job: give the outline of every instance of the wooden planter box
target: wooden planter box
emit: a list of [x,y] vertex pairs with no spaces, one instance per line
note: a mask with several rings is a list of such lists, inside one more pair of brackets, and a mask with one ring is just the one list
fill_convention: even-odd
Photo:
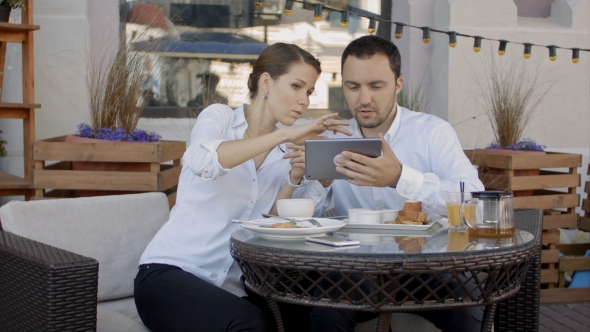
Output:
[[[175,204],[176,190],[181,169],[181,159],[186,147],[186,143],[182,141],[161,141],[153,143],[123,143],[117,142],[96,144],[92,143],[65,143],[65,136],[31,142],[31,160],[35,164],[30,174],[31,187],[34,191],[33,199],[68,197],[75,197],[75,190],[101,190],[130,192],[165,192],[168,196],[171,207]],[[150,172],[89,171],[82,171],[72,170],[72,161],[99,162],[150,163]],[[56,162],[51,165],[47,162]]]
[[557,250],[565,256],[559,259],[559,288],[547,289],[541,290],[541,303],[546,304],[566,303],[587,302],[590,297],[590,287],[578,288],[563,288],[565,285],[565,271],[575,271],[590,270],[590,257],[584,257],[586,250],[590,249],[590,243],[579,243],[577,244],[557,244]]
[[[486,154],[484,150],[464,150],[466,155],[474,165],[478,167],[480,179],[487,190],[502,190],[512,192],[516,190],[534,190],[533,195],[527,196],[514,197],[514,208],[532,208],[544,210],[543,227],[544,232],[542,242],[544,246],[542,257],[541,283],[552,289],[559,280],[559,272],[557,265],[559,261],[559,250],[555,247],[559,240],[559,234],[555,229],[560,228],[576,228],[578,224],[578,216],[574,209],[579,206],[580,198],[575,189],[580,185],[581,178],[576,169],[581,166],[581,154],[574,154],[547,152],[546,155],[504,155]],[[514,176],[514,170],[542,169],[539,175],[527,176]],[[505,174],[492,174],[487,168],[503,169]],[[567,173],[554,170],[551,168],[568,168]]]
[[[545,210],[547,214],[544,218],[543,229],[568,228],[577,228],[577,216],[574,209],[579,206],[580,198],[575,189],[580,185],[581,178],[576,169],[581,166],[581,155],[549,152],[545,155],[494,155],[472,150],[465,150],[464,152],[474,165],[478,166],[480,172],[479,176],[486,188],[490,190],[502,190],[509,191],[533,189],[535,193],[531,196],[514,197],[514,208],[537,208]],[[514,170],[523,170],[526,169],[543,169],[538,176],[514,176]],[[485,171],[486,167],[505,169],[504,175],[495,175]],[[550,170],[546,168],[569,168],[567,173]],[[558,208],[567,209],[567,212],[553,210]],[[565,188],[567,192],[556,190]]]

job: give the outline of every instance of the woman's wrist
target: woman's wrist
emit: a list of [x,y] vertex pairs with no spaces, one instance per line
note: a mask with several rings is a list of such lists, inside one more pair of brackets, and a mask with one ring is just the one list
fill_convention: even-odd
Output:
[[291,141],[289,137],[287,129],[283,128],[279,128],[273,132],[276,133],[277,136],[279,136],[280,142],[279,144],[290,143]]
[[287,176],[287,184],[292,188],[296,188],[300,187],[303,181],[303,177],[300,178],[295,180],[294,182],[292,179],[291,172],[290,170]]

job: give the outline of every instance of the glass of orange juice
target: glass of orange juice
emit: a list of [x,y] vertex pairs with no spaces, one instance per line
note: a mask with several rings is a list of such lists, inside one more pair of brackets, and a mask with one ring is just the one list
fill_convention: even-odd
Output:
[[461,209],[461,203],[471,198],[471,194],[467,192],[453,191],[445,191],[444,194],[447,209],[449,225],[449,229],[465,229],[466,227],[462,221],[460,207]]

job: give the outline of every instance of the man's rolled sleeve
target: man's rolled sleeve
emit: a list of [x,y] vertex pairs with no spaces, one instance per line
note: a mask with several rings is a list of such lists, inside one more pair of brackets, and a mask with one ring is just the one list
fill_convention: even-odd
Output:
[[396,187],[396,190],[398,194],[410,200],[415,200],[419,197],[424,181],[424,174],[421,172],[411,167],[404,164],[402,170],[400,178]]

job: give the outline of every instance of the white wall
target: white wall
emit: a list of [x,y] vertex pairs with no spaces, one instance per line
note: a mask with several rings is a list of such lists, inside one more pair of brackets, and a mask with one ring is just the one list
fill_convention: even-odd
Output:
[[[0,128],[3,132],[0,137],[8,142],[6,146],[7,156],[0,159],[0,170],[6,172],[23,177],[24,173],[23,144],[23,121],[19,119],[0,119]],[[7,43],[6,55],[4,72],[2,76],[3,81],[2,90],[2,102],[9,102],[22,103],[23,99],[22,90],[22,48],[21,44],[15,43]],[[19,8],[11,11],[9,23],[21,23],[21,13]],[[8,198],[4,200],[0,196],[0,204],[4,203]]]
[[[563,148],[590,148],[590,101],[588,97],[590,89],[590,57],[588,52],[580,52],[580,61],[576,64],[571,63],[571,50],[557,50],[557,60],[553,62],[548,59],[548,49],[541,47],[533,47],[531,60],[523,59],[523,45],[509,44],[503,58],[497,55],[498,42],[484,41],[480,53],[473,52],[473,38],[458,37],[458,45],[454,48],[448,47],[448,35],[431,33],[431,42],[425,45],[421,39],[421,30],[406,28],[402,39],[393,41],[400,47],[402,55],[402,74],[411,85],[417,85],[424,77],[423,88],[431,112],[453,124],[463,145],[467,147],[482,146],[494,140],[491,128],[476,97],[480,91],[474,78],[484,75],[482,62],[491,55],[502,61],[513,59],[539,65],[540,70],[544,73],[543,79],[557,81],[543,102],[536,111],[526,135],[550,147]],[[530,42],[543,45],[555,44],[564,47],[590,48],[590,8],[588,0],[556,0],[552,6],[552,17],[546,18],[517,17],[517,8],[513,0],[393,0],[392,20],[419,26],[428,26],[446,31],[453,30],[463,33],[518,42]]]
[[[423,88],[430,112],[450,122],[454,127],[464,147],[482,147],[494,140],[490,125],[478,100],[479,89],[476,78],[485,79],[483,68],[485,61],[491,57],[498,61],[520,61],[538,66],[543,80],[556,81],[534,114],[525,135],[548,147],[548,151],[579,153],[583,155],[582,167],[577,170],[582,175],[582,185],[588,178],[586,174],[590,151],[590,52],[581,52],[578,64],[571,63],[571,51],[557,49],[557,61],[549,61],[547,47],[533,47],[531,59],[523,59],[523,45],[508,44],[506,54],[500,58],[497,52],[499,42],[483,41],[480,53],[473,52],[473,38],[458,37],[458,45],[454,48],[448,47],[448,35],[431,33],[431,42],[427,44],[422,43],[422,30],[405,28],[402,39],[393,41],[400,47],[402,58],[402,75],[413,85],[419,83],[424,76]],[[511,0],[393,0],[392,14],[393,20],[417,26],[429,26],[437,29],[512,41],[566,47],[590,48],[590,0],[555,0],[551,7],[551,16],[546,18],[518,17],[516,4]]]

